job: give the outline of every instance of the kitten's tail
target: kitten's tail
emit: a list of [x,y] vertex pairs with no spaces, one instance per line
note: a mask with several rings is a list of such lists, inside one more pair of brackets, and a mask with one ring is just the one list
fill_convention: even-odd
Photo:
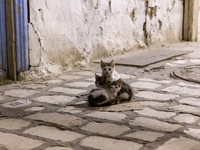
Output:
[[88,101],[90,106],[94,106],[95,107],[100,106],[104,106],[112,104],[113,101],[110,101],[108,97],[106,95],[102,94],[94,98],[92,94],[91,93],[88,97]]

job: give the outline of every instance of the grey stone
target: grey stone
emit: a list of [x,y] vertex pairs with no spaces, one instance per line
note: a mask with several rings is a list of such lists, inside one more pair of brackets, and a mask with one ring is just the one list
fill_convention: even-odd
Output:
[[92,122],[82,127],[81,129],[87,131],[95,133],[98,133],[104,135],[114,136],[118,136],[124,133],[125,132],[129,131],[130,129],[129,127],[118,125],[111,123],[100,123]]
[[194,107],[186,105],[177,105],[175,106],[169,107],[170,109],[179,111],[180,112],[194,113],[200,113],[200,108],[196,107]]
[[154,117],[160,118],[164,119],[172,117],[176,115],[176,113],[172,112],[157,111],[149,108],[144,108],[143,110],[135,111],[137,113],[141,115],[144,115]]
[[155,80],[147,78],[141,78],[137,80],[147,82],[152,82],[162,84],[168,84],[172,82],[173,81],[165,80]]
[[68,88],[56,87],[51,89],[48,91],[53,92],[60,92],[68,94],[72,94],[76,95],[77,94],[81,94],[87,91],[85,90],[78,89]]
[[39,92],[33,90],[21,89],[13,89],[5,91],[5,95],[11,96],[14,97],[26,97],[39,93]]
[[84,115],[90,117],[94,117],[104,119],[115,121],[121,121],[126,118],[126,115],[121,113],[111,112],[103,112],[97,111]]
[[13,134],[9,133],[4,133],[0,132],[0,145],[3,145],[6,149],[11,150],[29,150],[37,147],[45,143],[46,142],[44,142],[40,140],[36,140]]
[[58,129],[54,127],[42,126],[38,126],[36,127],[35,127],[28,129],[25,131],[23,132],[26,134],[36,135],[37,136],[46,138],[54,140],[59,140],[63,142],[68,142],[76,140],[80,138],[83,138],[85,135],[78,133],[66,130],[58,130]]
[[191,124],[195,122],[199,119],[200,119],[199,117],[193,115],[187,114],[180,114],[177,116],[172,118],[181,123],[184,123]]
[[186,98],[179,100],[180,103],[192,105],[196,106],[200,106],[200,99],[198,98]]
[[200,139],[200,129],[197,129],[189,128],[185,130],[184,129],[184,133],[185,133],[196,138]]
[[145,141],[152,141],[150,142],[157,140],[157,138],[164,136],[164,134],[156,132],[144,131],[138,131],[131,133],[123,136],[128,137],[129,137],[142,140]]
[[165,122],[160,121],[153,119],[146,118],[142,117],[138,117],[134,120],[132,120],[131,119],[130,124],[136,126],[140,126],[153,129],[158,130],[172,132],[182,127],[183,126],[181,126],[177,124],[172,124]]
[[72,72],[71,74],[75,75],[79,75],[90,76],[94,76],[94,73],[93,73],[89,71],[82,71],[78,72]]
[[75,97],[66,96],[60,95],[54,95],[50,96],[43,96],[33,99],[40,102],[43,102],[55,104],[65,104],[74,100],[75,99],[77,98]]
[[61,125],[68,127],[81,125],[87,121],[80,118],[67,114],[62,115],[64,114],[54,113],[36,113],[38,114],[34,114],[26,117],[27,118],[35,120],[39,120],[47,122],[49,122]]
[[176,98],[180,96],[178,95],[168,94],[164,94],[148,91],[140,91],[142,92],[137,92],[139,93],[135,94],[135,96],[149,99],[153,100],[164,101],[170,100]]
[[142,147],[144,146],[141,144],[140,144],[133,142],[121,140],[111,139],[113,138],[107,138],[96,136],[89,136],[91,137],[84,138],[80,143],[81,146],[83,146],[95,148],[101,150],[138,150]]
[[12,108],[17,108],[27,106],[31,104],[31,101],[27,100],[16,100],[18,101],[10,102],[2,104],[3,107]]
[[49,84],[54,84],[64,82],[62,80],[56,79],[52,79],[54,80],[50,80],[44,81],[44,83]]
[[0,119],[0,128],[11,130],[14,130],[21,129],[21,128],[29,126],[31,123],[31,122],[20,119],[16,119],[8,118],[9,119],[3,118],[5,119]]
[[24,86],[27,88],[36,89],[47,87],[45,85],[41,84],[28,84]]
[[79,113],[83,111],[79,109],[74,108],[76,107],[71,106],[67,106],[65,107],[64,107],[58,110],[58,112],[67,112],[73,114]]
[[200,142],[189,139],[184,137],[179,137],[181,138],[173,138],[168,141],[162,145],[155,149],[156,150],[199,150],[200,144]]
[[57,147],[50,147],[43,150],[73,150],[73,149],[65,147],[61,147],[55,146]]
[[169,87],[168,87],[164,89],[163,90],[163,91],[172,92],[173,92],[181,94],[193,95],[196,96],[194,95],[199,96],[200,96],[200,89],[194,89],[185,87],[175,86],[171,86]]
[[151,106],[156,108],[163,107],[168,105],[168,103],[154,102],[147,101],[143,101],[140,103],[144,106]]
[[196,88],[200,88],[200,85],[196,84],[190,84],[182,82],[178,83],[179,86],[184,86]]
[[32,107],[24,110],[26,111],[30,111],[35,112],[39,111],[44,110],[44,107]]
[[119,74],[121,79],[134,79],[135,77],[136,76],[124,74]]
[[158,84],[149,82],[136,82],[129,84],[133,87],[138,88],[144,88],[147,89],[145,88],[150,89],[154,89],[159,87],[162,85]]
[[70,83],[64,84],[68,86],[79,87],[84,87],[85,88],[91,85],[95,85],[95,83],[91,82],[72,82]]
[[[74,80],[82,78],[80,76],[72,75],[64,75],[57,77],[64,80]],[[93,76],[93,78],[94,78],[94,77]]]

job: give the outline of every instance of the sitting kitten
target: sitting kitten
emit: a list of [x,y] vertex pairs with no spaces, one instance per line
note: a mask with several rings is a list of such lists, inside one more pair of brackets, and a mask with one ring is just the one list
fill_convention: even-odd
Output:
[[111,105],[114,101],[115,103],[115,98],[117,97],[119,90],[120,92],[122,81],[121,83],[121,78],[116,81],[111,81],[110,84],[106,85],[108,86],[103,88],[98,88],[94,89],[89,93],[88,97],[88,101],[91,106],[100,106]]
[[101,60],[102,75],[103,77],[104,75],[107,79],[112,80],[117,80],[121,77],[119,75],[115,70],[115,64],[113,59],[110,63],[107,64],[105,63]]
[[[130,101],[132,99],[133,93],[131,86],[127,83],[122,80],[122,85],[120,91],[118,92],[118,96],[116,98],[114,103],[120,103],[120,101]],[[103,88],[107,87],[110,83],[112,81],[110,81],[104,77],[101,77],[95,74],[95,83],[97,87]]]

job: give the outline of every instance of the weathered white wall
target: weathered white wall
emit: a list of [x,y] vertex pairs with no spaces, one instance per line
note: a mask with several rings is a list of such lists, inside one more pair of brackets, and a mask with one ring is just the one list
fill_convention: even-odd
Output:
[[[38,67],[45,72],[59,72],[70,68],[78,63],[85,64],[96,58],[105,57],[128,50],[133,47],[137,48],[140,47],[144,47],[147,40],[147,44],[181,40],[183,8],[181,0],[166,0],[168,1],[158,0],[157,12],[152,15],[149,8],[146,7],[146,0],[86,0],[29,0],[30,13],[29,34],[30,65],[38,70]],[[145,24],[146,19],[148,21],[146,25]],[[145,33],[147,33],[147,38],[145,34]]]

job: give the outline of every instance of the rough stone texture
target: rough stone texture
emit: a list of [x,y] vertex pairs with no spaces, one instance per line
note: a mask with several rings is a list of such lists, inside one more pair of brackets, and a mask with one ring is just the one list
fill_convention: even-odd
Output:
[[200,129],[196,129],[191,128],[184,130],[184,134],[185,133],[194,137],[200,139]]
[[44,81],[44,83],[49,84],[61,83],[62,81],[63,80],[56,79],[54,80],[50,80]]
[[17,108],[27,106],[31,104],[31,101],[27,100],[18,100],[16,101],[2,104],[1,106],[8,108]]
[[60,112],[67,112],[73,114],[79,113],[83,111],[79,109],[74,108],[76,107],[71,106],[67,106],[58,110]]
[[176,124],[170,124],[166,122],[159,121],[154,119],[145,118],[141,117],[137,117],[135,120],[131,120],[130,123],[132,125],[136,126],[140,126],[150,128],[155,130],[159,130],[164,131],[172,132],[176,130],[181,127],[180,125]]
[[34,89],[38,89],[46,87],[45,85],[39,84],[29,84],[24,86],[27,88]]
[[43,107],[34,107],[30,108],[24,110],[26,111],[31,111],[35,112],[40,111],[46,109]]
[[181,82],[177,84],[180,86],[184,86],[196,88],[200,88],[200,85],[198,84],[192,84]]
[[168,103],[154,102],[145,101],[140,103],[143,105],[148,106],[157,107],[155,108],[160,107],[167,106],[168,104]]
[[121,149],[127,150],[131,149],[138,150],[142,147],[142,145],[137,143],[128,141],[112,139],[111,138],[107,138],[95,136],[91,136],[86,138],[81,141],[80,145],[94,148],[104,150],[123,150]]
[[24,132],[24,133],[28,134],[35,135],[46,138],[55,140],[59,140],[63,142],[66,142],[73,141],[79,138],[83,138],[85,135],[78,133],[70,131],[64,130],[58,130],[58,129],[54,127],[42,126],[36,126],[38,127],[34,127],[29,129]]
[[11,130],[15,130],[20,129],[24,127],[29,126],[31,123],[28,121],[23,120],[19,119],[13,119],[9,118],[11,119],[7,119],[3,118],[5,119],[0,119],[0,128]]
[[193,113],[200,113],[200,109],[198,107],[194,107],[186,105],[177,105],[169,108],[175,110],[182,112]]
[[195,89],[184,87],[175,86],[172,86],[168,87],[164,89],[163,90],[163,91],[172,92],[178,93],[181,94],[193,95],[200,96],[200,89]]
[[74,100],[75,99],[77,98],[75,97],[65,96],[59,95],[55,95],[53,96],[42,96],[35,99],[36,101],[49,103],[56,104],[65,104]]
[[86,122],[86,121],[82,119],[71,115],[65,114],[66,115],[55,113],[39,113],[35,114],[25,117],[33,120],[39,120],[53,123],[69,127],[72,126],[77,126],[82,124]]
[[35,148],[43,144],[44,142],[39,140],[35,140],[33,139],[20,136],[13,134],[8,133],[4,133],[0,132],[0,145],[5,147],[6,149],[11,150],[25,150]]
[[92,117],[100,118],[110,120],[117,121],[121,121],[126,118],[126,115],[124,114],[112,112],[105,112],[95,111],[97,112],[93,112],[85,115],[85,116]]
[[200,119],[200,117],[194,116],[195,115],[185,114],[179,114],[178,116],[174,117],[173,118],[177,121],[182,123],[186,123],[191,124],[195,122],[199,119]]
[[65,80],[75,80],[80,78],[80,76],[70,75],[62,75],[57,78],[59,78]]
[[176,115],[176,113],[172,112],[157,111],[152,109],[146,108],[142,109],[144,110],[134,111],[137,113],[141,115],[144,115],[152,117],[163,118],[164,119],[172,117]]
[[141,78],[137,80],[147,82],[152,82],[162,84],[167,84],[172,82],[173,81],[165,80],[157,80],[146,78]]
[[74,149],[63,147],[50,147],[48,148],[44,149],[46,150],[72,150]]
[[139,93],[135,94],[135,96],[140,97],[141,97],[153,100],[165,101],[179,97],[179,95],[168,94],[164,94],[148,91],[140,91],[142,92],[137,92]]
[[132,75],[123,74],[119,74],[120,76],[120,78],[125,79],[134,79],[136,77]]
[[154,89],[159,87],[162,85],[158,84],[149,82],[135,82],[130,84],[132,87],[141,88]]
[[137,139],[139,139],[147,141],[154,141],[158,138],[164,136],[164,134],[156,132],[144,131],[139,131],[135,132],[125,135],[125,137],[129,137]]
[[168,141],[165,143],[163,144],[165,145],[160,146],[154,150],[168,150],[172,149],[177,150],[199,150],[200,144],[200,142],[195,141],[184,137],[179,137],[181,138],[173,138]]
[[72,82],[70,83],[64,84],[68,86],[79,87],[85,87],[85,88],[91,85],[96,85],[92,82]]
[[200,99],[198,98],[186,98],[179,100],[179,102],[185,104],[193,105],[196,106],[194,105],[200,106]]
[[129,127],[118,125],[110,123],[100,123],[92,122],[88,124],[87,125],[82,127],[81,129],[87,131],[95,133],[98,133],[104,135],[114,136],[118,136],[124,133],[125,132],[129,131],[130,129]]
[[13,89],[5,91],[5,95],[8,95],[14,97],[27,97],[37,93],[40,93],[38,92],[33,90],[21,89]]
[[56,87],[54,88],[49,90],[49,91],[54,92],[60,92],[68,94],[75,94],[73,95],[77,94],[80,94],[86,92],[86,90],[79,89],[65,88],[60,87]]

